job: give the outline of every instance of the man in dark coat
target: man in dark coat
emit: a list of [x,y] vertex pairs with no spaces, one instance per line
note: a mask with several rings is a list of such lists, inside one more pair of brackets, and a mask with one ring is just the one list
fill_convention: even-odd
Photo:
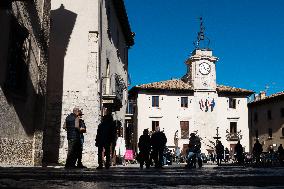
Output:
[[150,166],[150,156],[151,144],[151,140],[150,138],[148,129],[144,129],[143,133],[144,134],[140,136],[138,145],[140,152],[139,151],[139,156],[140,168],[143,169],[144,161],[146,165],[146,168],[149,168]]
[[216,147],[217,161],[217,165],[221,165],[222,160],[224,157],[224,147],[221,142],[221,141],[218,140]]
[[68,152],[66,160],[65,168],[75,168],[75,164],[78,157],[80,145],[80,140],[79,121],[78,115],[79,113],[79,108],[74,107],[73,112],[66,117],[63,128],[67,131],[68,148]]
[[106,168],[108,169],[110,166],[110,151],[111,145],[115,145],[116,130],[112,115],[110,114],[106,114],[108,115],[103,116],[102,121],[99,125],[97,130],[96,141],[95,145],[98,147],[98,161],[99,167],[98,165],[97,169],[102,169],[103,167],[103,149],[104,151],[104,155],[106,156],[106,160],[105,167]]
[[152,134],[151,139],[151,143],[153,151],[153,158],[155,163],[155,167],[158,168],[162,168],[163,162],[163,154],[167,141],[167,139],[164,133],[165,132],[161,132],[159,127],[160,126],[156,127],[156,131]]
[[260,162],[260,156],[263,150],[262,146],[259,142],[259,140],[256,140],[256,141],[253,148],[253,155],[257,164]]
[[240,164],[244,163],[243,148],[241,144],[240,145],[240,141],[239,140],[235,147],[236,158],[239,165]]

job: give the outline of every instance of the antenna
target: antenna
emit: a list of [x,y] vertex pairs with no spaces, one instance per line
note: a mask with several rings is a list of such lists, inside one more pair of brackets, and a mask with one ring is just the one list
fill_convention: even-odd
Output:
[[[193,43],[196,49],[209,49],[210,39],[206,36],[205,35],[205,26],[203,24],[203,18],[201,17],[198,18],[200,22],[200,31],[198,33],[197,40]],[[201,45],[201,42],[205,43]]]
[[266,84],[265,87],[265,91],[264,89],[265,93],[267,93],[268,89],[270,88],[269,84]]

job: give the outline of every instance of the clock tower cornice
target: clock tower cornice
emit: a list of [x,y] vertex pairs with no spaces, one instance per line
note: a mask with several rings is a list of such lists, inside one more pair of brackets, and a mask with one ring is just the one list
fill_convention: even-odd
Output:
[[[218,57],[217,57],[210,55],[199,54],[198,52],[194,52],[194,55],[191,56],[187,59],[186,64],[188,65],[194,63],[192,62],[196,62],[200,60],[206,60],[214,63],[218,61]],[[198,51],[200,50],[195,50]]]

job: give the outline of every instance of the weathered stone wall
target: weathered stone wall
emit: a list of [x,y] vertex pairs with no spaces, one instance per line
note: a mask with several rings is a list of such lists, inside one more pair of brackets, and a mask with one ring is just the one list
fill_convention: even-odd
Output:
[[97,128],[100,118],[99,70],[99,49],[98,18],[98,1],[91,0],[87,0],[82,4],[78,4],[77,0],[60,0],[52,2],[51,18],[52,22],[51,30],[50,55],[48,78],[47,117],[44,144],[46,163],[60,163],[64,164],[66,159],[68,143],[66,136],[66,131],[62,129],[66,116],[71,113],[74,107],[76,106],[83,110],[85,123],[87,127],[87,133],[85,133],[85,140],[82,160],[84,165],[91,166],[96,164],[96,153],[95,140]]
[[[37,165],[41,164],[42,152],[42,138],[44,125],[45,111],[46,82],[47,70],[49,34],[49,22],[50,0],[36,0],[38,1],[16,2],[12,2],[12,7],[10,11],[0,9],[1,22],[10,22],[13,16],[22,27],[27,28],[28,34],[26,52],[28,54],[26,62],[28,69],[28,77],[26,83],[26,93],[20,96],[16,95],[5,89],[5,77],[1,77],[0,100],[0,127],[1,131],[0,136],[0,164],[11,165]],[[8,57],[5,59],[1,59],[1,66],[6,65],[4,70],[1,70],[6,77],[7,73]],[[9,40],[5,41],[0,41],[1,47],[8,49],[10,44]],[[7,36],[8,40],[11,32],[7,31],[1,32],[1,29],[0,33]]]
[[1,164],[16,165],[32,165],[33,163],[32,155],[31,150],[33,146],[32,140],[26,139],[27,140],[21,139],[16,139],[10,138],[12,139],[6,138],[1,138],[0,143],[0,155],[1,153],[0,160]]

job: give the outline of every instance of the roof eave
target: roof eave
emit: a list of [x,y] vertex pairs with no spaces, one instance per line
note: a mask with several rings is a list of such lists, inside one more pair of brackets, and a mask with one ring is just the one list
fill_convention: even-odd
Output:
[[126,42],[127,46],[130,47],[134,45],[134,36],[132,31],[131,33],[131,28],[129,22],[126,10],[125,5],[123,0],[112,0],[114,6],[116,11],[117,16],[122,27],[123,32]]

